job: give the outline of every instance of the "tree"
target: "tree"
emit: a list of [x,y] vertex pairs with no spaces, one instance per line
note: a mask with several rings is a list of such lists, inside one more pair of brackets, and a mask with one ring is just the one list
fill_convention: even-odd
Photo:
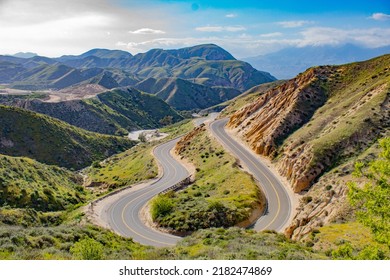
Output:
[[141,132],[138,137],[138,140],[143,143],[147,142],[146,132],[145,134],[145,132]]
[[160,120],[159,123],[164,126],[165,126],[169,125],[173,123],[173,117],[171,116],[166,116]]
[[70,251],[77,259],[88,260],[99,260],[103,259],[103,245],[93,239],[89,238],[85,238],[77,242],[71,247]]
[[360,209],[357,213],[358,221],[370,228],[377,242],[387,244],[390,248],[390,138],[384,138],[379,141],[382,150],[378,158],[367,165],[361,162],[356,162],[354,175],[364,179],[367,181],[363,187],[359,188],[356,182],[351,182],[348,184],[350,189],[348,195],[350,203]]

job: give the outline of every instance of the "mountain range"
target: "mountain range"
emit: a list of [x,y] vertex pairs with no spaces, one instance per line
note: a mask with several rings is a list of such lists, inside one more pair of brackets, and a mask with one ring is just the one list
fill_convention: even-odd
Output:
[[279,51],[263,55],[253,57],[243,58],[243,60],[248,62],[256,68],[269,72],[279,79],[290,79],[309,68],[314,66],[323,65],[339,65],[354,62],[367,60],[381,55],[390,53],[390,47],[371,48],[366,48],[350,44],[338,46],[317,46],[295,47],[286,48]]
[[[80,55],[67,55],[56,58],[51,58],[36,56],[29,58],[25,58],[10,56],[0,56],[0,83],[7,84],[12,88],[27,90],[43,90],[47,89],[58,90],[73,86],[77,86],[89,84],[97,84],[109,89],[127,86],[136,86],[148,78],[159,79],[172,78],[184,80],[194,85],[193,87],[199,89],[198,84],[207,87],[224,87],[231,93],[234,89],[236,93],[244,91],[258,84],[275,80],[271,74],[254,69],[250,64],[237,60],[225,50],[215,45],[209,44],[175,50],[168,50],[156,49],[134,56],[124,51],[100,49],[94,49]],[[215,91],[206,89],[206,95],[210,94],[215,95]],[[230,94],[220,93],[223,97]],[[184,109],[197,109],[193,107]]]

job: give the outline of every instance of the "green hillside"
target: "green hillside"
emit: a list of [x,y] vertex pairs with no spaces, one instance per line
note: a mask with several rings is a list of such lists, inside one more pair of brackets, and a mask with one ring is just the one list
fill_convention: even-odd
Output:
[[78,100],[73,100],[51,103],[37,99],[33,99],[34,95],[20,96],[0,95],[0,104],[19,107],[43,114],[48,115],[66,122],[70,124],[90,131],[107,134],[116,135],[124,135],[131,131],[143,128],[155,128],[164,125],[160,122],[166,117],[172,117],[172,122],[176,122],[182,119],[180,115],[166,103],[153,95],[145,94],[131,88],[125,89],[117,89],[100,94],[93,98]]
[[70,206],[83,202],[85,198],[85,194],[80,184],[82,180],[67,170],[54,166],[49,166],[28,158],[11,157],[0,155],[0,206],[6,205],[12,208],[30,208],[39,211],[56,211],[63,210]]
[[15,156],[23,156],[35,159],[43,163],[56,165],[64,167],[78,169],[86,166],[97,160],[101,160],[115,153],[122,151],[134,145],[134,142],[122,138],[97,134],[74,127],[66,123],[47,116],[17,108],[0,105],[0,154]]
[[210,87],[190,82],[190,81],[177,78],[162,78],[160,79],[148,78],[134,86],[143,91],[155,94],[158,97],[164,100],[170,105],[178,110],[190,110],[207,108],[238,96],[241,92],[233,88],[217,87]]
[[131,88],[125,89],[117,89],[98,95],[98,98],[101,103],[131,120],[140,127],[160,127],[163,125],[162,120],[168,116],[172,117],[172,122],[176,122],[182,120],[181,116],[167,104],[162,100],[150,94],[142,93],[135,89]]

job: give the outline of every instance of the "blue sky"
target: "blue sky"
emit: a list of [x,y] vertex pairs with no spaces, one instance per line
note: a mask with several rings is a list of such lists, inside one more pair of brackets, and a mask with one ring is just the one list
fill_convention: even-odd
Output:
[[283,48],[294,47],[354,44],[369,48],[381,47],[390,45],[390,0],[344,1],[310,1],[306,0],[300,1],[265,1],[235,0],[215,1],[199,0],[195,1],[173,0],[61,0],[54,1],[46,0],[0,0],[0,35],[2,39],[0,46],[0,53],[7,54],[30,51],[49,56],[57,56],[63,54],[78,54],[94,48],[122,49],[133,53],[144,52],[153,48],[177,48],[206,43],[214,43],[222,46],[238,58],[253,56],[273,52]]

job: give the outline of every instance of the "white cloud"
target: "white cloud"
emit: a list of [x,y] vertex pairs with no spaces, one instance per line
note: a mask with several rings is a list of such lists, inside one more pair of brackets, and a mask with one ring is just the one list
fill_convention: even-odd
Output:
[[278,22],[276,23],[284,28],[294,28],[301,27],[308,24],[312,24],[314,22],[310,21],[301,20],[297,21],[284,21]]
[[381,21],[390,20],[390,16],[389,14],[379,13],[374,13],[370,18],[372,19]]
[[204,27],[199,27],[195,28],[196,31],[205,32],[234,32],[245,31],[246,29],[245,27],[241,26],[202,26]]
[[129,31],[130,34],[140,34],[144,35],[153,34],[164,34],[167,32],[160,30],[159,30],[148,28],[141,28],[139,29],[138,29],[134,31]]
[[274,32],[272,33],[260,34],[260,37],[264,38],[268,38],[277,37],[283,36],[283,33],[279,32]]
[[225,17],[228,18],[236,18],[237,16],[237,14],[229,13],[231,14],[226,14]]
[[315,45],[313,46],[332,45],[340,45],[348,43],[356,44],[371,48],[381,47],[390,45],[390,28],[381,28],[359,29],[342,29],[323,27],[316,27],[312,28],[308,28],[300,33],[303,37],[300,41],[298,45],[300,46]]

